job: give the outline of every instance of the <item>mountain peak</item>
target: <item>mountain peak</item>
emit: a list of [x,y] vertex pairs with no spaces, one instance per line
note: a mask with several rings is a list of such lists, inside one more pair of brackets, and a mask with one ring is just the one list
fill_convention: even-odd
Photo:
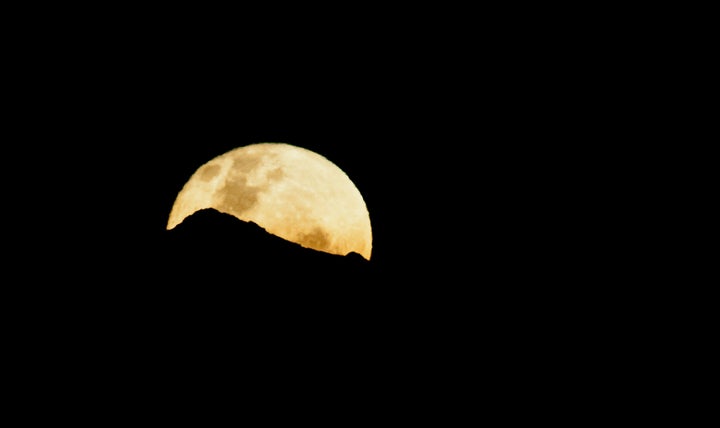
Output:
[[195,276],[211,275],[216,279],[232,279],[250,274],[272,281],[283,281],[288,280],[295,282],[303,278],[311,283],[332,278],[332,282],[355,281],[370,269],[369,264],[360,254],[352,252],[345,256],[331,254],[307,248],[269,233],[256,223],[243,221],[229,214],[223,213],[211,208],[196,211],[173,229],[167,231],[166,245],[163,251],[167,257],[166,266],[169,271],[186,272],[179,280]]

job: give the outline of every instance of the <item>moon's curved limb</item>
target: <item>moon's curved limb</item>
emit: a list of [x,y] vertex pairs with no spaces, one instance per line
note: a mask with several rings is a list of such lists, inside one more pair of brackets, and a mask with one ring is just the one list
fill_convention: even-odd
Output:
[[251,221],[261,226],[270,233],[309,248],[340,255],[355,252],[370,260],[372,246],[372,235],[369,214],[360,192],[345,173],[334,164],[322,156],[309,150],[283,143],[259,143],[232,150],[209,161],[194,173],[177,196],[168,221],[167,229],[172,229],[186,217],[203,208],[213,208],[246,221]]

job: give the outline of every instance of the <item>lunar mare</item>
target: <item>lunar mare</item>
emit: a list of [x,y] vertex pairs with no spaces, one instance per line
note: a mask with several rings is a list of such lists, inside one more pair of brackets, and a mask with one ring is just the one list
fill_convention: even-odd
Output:
[[369,214],[361,194],[349,177],[338,167],[323,156],[309,150],[283,143],[259,143],[237,148],[212,159],[198,169],[185,184],[174,202],[167,225],[168,230],[173,229],[188,216],[201,209],[212,208],[245,221],[256,223],[270,233],[308,248],[339,255],[355,252],[370,260],[372,246],[372,235]]

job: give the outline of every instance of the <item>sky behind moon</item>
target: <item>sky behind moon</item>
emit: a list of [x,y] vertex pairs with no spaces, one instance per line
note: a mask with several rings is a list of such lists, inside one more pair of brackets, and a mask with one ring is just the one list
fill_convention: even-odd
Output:
[[[626,129],[644,111],[636,65],[647,42],[614,34],[620,43],[607,45],[607,27],[626,11],[575,11],[574,20],[545,5],[473,12],[450,7],[339,7],[327,13],[297,2],[297,13],[272,6],[262,14],[192,6],[94,9],[90,15],[62,5],[54,10],[34,7],[11,33],[8,90],[19,95],[9,100],[6,186],[8,254],[22,258],[5,289],[11,314],[8,332],[23,338],[10,352],[30,364],[19,371],[21,385],[54,400],[65,395],[76,402],[60,410],[73,412],[87,396],[67,393],[71,385],[95,395],[100,410],[110,403],[151,403],[164,419],[185,401],[190,409],[214,392],[213,410],[227,400],[227,386],[248,388],[248,374],[258,374],[256,391],[278,390],[292,397],[316,398],[305,385],[341,393],[326,402],[389,403],[406,419],[409,409],[427,402],[443,422],[468,400],[461,392],[469,384],[482,385],[506,416],[521,408],[532,417],[557,408],[556,403],[588,401],[582,385],[593,387],[620,373],[608,361],[624,367],[629,347],[615,345],[637,343],[657,318],[641,316],[637,329],[605,329],[622,309],[647,307],[647,299],[633,302],[627,276],[613,267],[635,263],[642,250],[620,234],[645,221],[639,217],[623,229],[634,193],[617,202],[626,182],[617,173],[618,160],[635,167],[630,147],[647,140],[648,128]],[[298,273],[304,261],[281,265],[276,258],[243,247],[254,266],[226,251],[223,230],[214,230],[213,241],[187,256],[184,246],[167,239],[166,223],[176,195],[201,164],[236,147],[266,141],[285,142],[322,154],[350,176],[366,202],[373,233],[372,276],[341,269],[327,277],[334,287],[311,289],[317,265]],[[537,396],[556,400],[536,413]],[[663,85],[652,86],[651,101],[663,96]],[[256,194],[234,203],[251,208]],[[125,415],[133,405],[103,415]],[[639,269],[631,280],[645,281],[645,272]],[[640,193],[655,178],[644,175]],[[246,291],[267,291],[262,301]],[[291,279],[287,288],[278,284],[277,278]],[[343,412],[347,415],[363,414],[364,408]],[[610,396],[626,383],[619,378]],[[120,393],[118,401],[101,392]],[[466,406],[476,416],[477,402]],[[437,397],[451,403],[441,409]],[[412,405],[396,406],[401,397]],[[154,406],[165,397],[169,406]]]

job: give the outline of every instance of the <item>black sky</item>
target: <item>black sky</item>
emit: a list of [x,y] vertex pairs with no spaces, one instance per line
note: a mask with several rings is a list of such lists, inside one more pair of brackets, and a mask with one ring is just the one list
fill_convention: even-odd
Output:
[[31,154],[40,154],[48,179],[41,189],[50,198],[36,203],[62,207],[58,221],[73,224],[56,233],[110,249],[154,238],[164,225],[174,197],[195,169],[210,159],[235,147],[260,142],[285,142],[313,150],[337,164],[359,188],[369,208],[374,234],[374,260],[387,266],[415,266],[417,257],[429,268],[481,256],[508,262],[503,254],[526,250],[527,234],[539,233],[535,224],[546,218],[562,164],[558,157],[587,114],[574,106],[585,88],[559,92],[558,85],[573,86],[564,74],[551,71],[571,58],[536,44],[530,33],[505,32],[500,24],[491,25],[487,17],[457,16],[428,21],[408,18],[403,8],[384,9],[380,15],[368,10],[317,22],[295,18],[290,9],[261,15],[257,22],[235,22],[239,12],[222,16],[206,11],[195,16],[182,7],[170,12],[150,8],[124,25],[120,15],[104,15],[83,25],[25,37],[38,48],[19,65],[26,84],[15,111],[22,120],[23,133],[18,145]]
[[374,236],[373,263],[411,282],[423,276],[416,269],[441,273],[439,281],[453,282],[521,275],[513,266],[518,257],[535,264],[547,254],[549,228],[542,223],[551,218],[563,163],[559,156],[582,117],[568,126],[568,109],[573,108],[524,77],[528,59],[507,61],[496,45],[486,43],[471,51],[472,43],[395,45],[349,37],[335,46],[311,36],[303,39],[272,39],[240,51],[230,40],[210,31],[196,38],[178,29],[177,38],[149,34],[84,41],[85,46],[54,50],[49,39],[46,64],[56,70],[50,83],[38,78],[34,90],[43,102],[29,104],[43,118],[41,127],[28,123],[27,151],[42,153],[50,171],[63,178],[47,185],[54,204],[63,205],[60,216],[59,247],[66,239],[83,241],[104,251],[89,250],[86,255],[112,265],[116,261],[97,254],[145,251],[161,239],[174,197],[195,170],[210,159],[236,147],[261,142],[284,142],[319,152],[346,172],[361,192],[369,209]]
[[[147,373],[157,373],[161,390],[183,382],[176,374],[191,361],[194,375],[206,370],[216,379],[233,376],[237,360],[260,386],[269,372],[280,384],[293,375],[307,386],[316,372],[328,383],[340,372],[343,391],[350,386],[394,402],[387,386],[425,392],[430,384],[455,386],[478,370],[498,388],[512,388],[509,377],[529,388],[551,384],[550,375],[584,363],[566,352],[584,353],[591,346],[578,338],[589,337],[604,318],[589,317],[616,291],[614,271],[603,268],[617,261],[599,238],[620,214],[597,201],[598,184],[613,174],[594,174],[601,158],[626,153],[604,137],[616,111],[596,102],[605,81],[585,72],[592,65],[577,54],[587,48],[583,41],[561,45],[558,40],[576,40],[566,34],[537,38],[542,22],[518,32],[487,15],[450,16],[444,21],[411,18],[407,10],[347,15],[321,23],[268,13],[261,22],[218,21],[217,14],[197,16],[185,9],[184,20],[164,11],[129,20],[100,17],[91,24],[39,35],[18,63],[22,94],[8,119],[20,128],[15,146],[24,152],[16,176],[33,184],[12,199],[22,220],[19,253],[34,260],[36,269],[23,269],[22,280],[37,286],[17,288],[23,303],[52,348],[80,352],[98,348],[114,357],[94,361],[100,373],[133,379],[133,392],[147,385]],[[368,292],[321,298],[311,289],[303,302],[316,310],[310,318],[286,296],[280,299],[293,317],[283,318],[270,295],[251,311],[232,311],[234,301],[212,284],[188,282],[180,295],[167,288],[182,276],[168,273],[166,221],[176,195],[198,166],[234,148],[260,142],[284,142],[316,151],[344,170],[361,192],[369,210],[373,232],[372,274]],[[283,269],[270,259],[249,268],[241,260],[222,267],[233,285],[266,291],[268,269]],[[204,307],[192,306],[199,291]],[[186,384],[204,384],[197,377]]]
[[583,232],[567,232],[593,207],[577,200],[592,191],[592,183],[574,179],[594,167],[604,131],[593,119],[603,116],[584,108],[582,100],[592,96],[596,83],[581,73],[567,74],[568,64],[578,65],[575,48],[553,49],[552,36],[543,42],[532,37],[532,26],[525,32],[502,32],[502,25],[428,25],[412,20],[397,28],[397,15],[389,14],[369,28],[352,19],[328,22],[328,27],[306,25],[283,14],[286,31],[278,32],[196,18],[188,20],[149,18],[137,20],[131,29],[108,17],[81,28],[61,32],[65,37],[40,36],[33,61],[20,62],[27,84],[15,110],[23,130],[17,144],[40,164],[33,167],[47,173],[36,191],[19,195],[37,205],[35,227],[51,236],[47,253],[67,251],[67,243],[73,242],[78,266],[89,265],[140,273],[133,260],[151,260],[156,243],[163,241],[166,221],[175,196],[195,170],[210,159],[236,147],[261,142],[284,142],[316,151],[340,167],[358,187],[368,206],[374,235],[372,264],[394,281],[414,282],[431,277],[442,285],[488,283],[491,290],[502,289],[505,282],[523,284],[567,272],[562,266]]

